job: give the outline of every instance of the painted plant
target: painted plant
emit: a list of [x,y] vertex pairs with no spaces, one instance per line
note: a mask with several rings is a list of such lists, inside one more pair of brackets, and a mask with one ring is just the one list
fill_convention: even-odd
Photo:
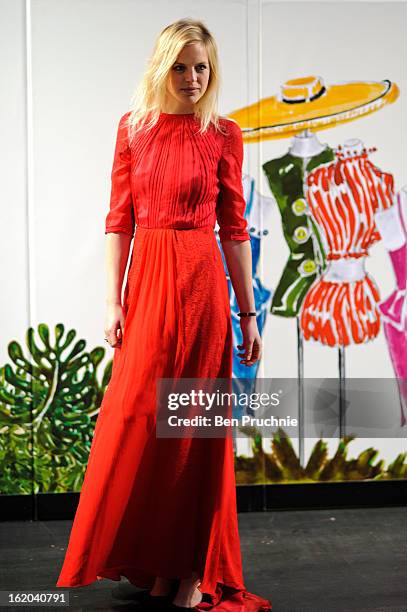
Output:
[[80,490],[90,448],[94,427],[102,398],[111,374],[112,361],[104,367],[101,383],[98,379],[98,369],[105,355],[105,349],[99,346],[87,352],[85,339],[76,339],[76,331],[72,329],[65,334],[64,324],[55,325],[53,340],[46,324],[38,325],[38,340],[32,327],[27,330],[25,350],[16,340],[8,344],[9,361],[0,370],[0,494],[62,492]]

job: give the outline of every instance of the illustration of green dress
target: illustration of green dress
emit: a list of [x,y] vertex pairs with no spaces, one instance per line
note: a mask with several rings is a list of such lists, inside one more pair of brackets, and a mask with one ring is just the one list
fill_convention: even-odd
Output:
[[[277,315],[287,317],[294,317],[298,315],[303,301],[312,283],[325,268],[325,251],[318,228],[309,213],[304,188],[305,174],[318,166],[334,160],[334,151],[327,146],[322,152],[306,160],[288,153],[283,156],[264,163],[262,167],[267,177],[270,188],[277,202],[280,211],[284,236],[290,250],[290,254],[277,287],[274,293],[271,305],[270,312]],[[306,165],[304,172],[304,160]]]

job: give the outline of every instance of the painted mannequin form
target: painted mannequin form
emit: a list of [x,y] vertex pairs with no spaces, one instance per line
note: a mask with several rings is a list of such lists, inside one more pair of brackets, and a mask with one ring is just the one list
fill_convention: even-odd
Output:
[[313,132],[307,129],[293,137],[290,144],[289,149],[290,154],[297,157],[310,158],[320,153],[327,148],[327,144],[321,143]]
[[263,169],[267,177],[271,191],[274,196],[280,210],[284,235],[290,254],[272,299],[271,312],[277,316],[295,317],[299,314],[302,303],[311,285],[325,267],[325,250],[318,227],[310,217],[304,188],[306,175],[318,166],[334,160],[334,152],[329,146],[320,142],[314,133],[309,130],[305,130],[291,139],[289,151],[280,158],[273,159],[263,164]]
[[[344,346],[363,343],[376,337],[380,330],[380,316],[377,306],[380,298],[377,286],[365,269],[365,262],[371,246],[381,238],[374,221],[375,213],[391,208],[394,203],[394,180],[391,174],[382,171],[371,162],[369,154],[360,140],[352,139],[337,149],[335,161],[317,168],[307,176],[307,198],[311,213],[323,231],[329,246],[327,257],[329,262],[328,269],[312,287],[304,301],[301,314],[301,325],[305,339],[313,339],[323,344],[331,346]],[[359,184],[367,185],[368,189],[360,189]]]

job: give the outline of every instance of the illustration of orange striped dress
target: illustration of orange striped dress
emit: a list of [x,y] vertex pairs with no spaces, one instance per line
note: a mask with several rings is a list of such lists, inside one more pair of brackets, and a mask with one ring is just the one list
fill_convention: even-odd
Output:
[[394,203],[394,180],[392,174],[381,171],[369,159],[370,150],[363,149],[346,153],[339,147],[335,160],[314,169],[307,177],[307,198],[310,212],[325,234],[328,250],[328,268],[311,286],[303,303],[300,318],[301,327],[306,340],[312,339],[328,346],[345,346],[362,343],[376,338],[380,329],[380,314],[378,308],[380,297],[377,285],[365,269],[366,260],[371,246],[381,238],[376,226],[374,216],[376,212],[390,208]]

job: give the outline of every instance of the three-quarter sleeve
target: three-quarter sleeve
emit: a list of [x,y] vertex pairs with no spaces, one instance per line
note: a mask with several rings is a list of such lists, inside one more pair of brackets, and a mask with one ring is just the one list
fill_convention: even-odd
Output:
[[216,207],[216,216],[219,227],[219,241],[234,240],[240,241],[251,240],[247,229],[248,224],[244,216],[246,203],[243,192],[242,167],[243,161],[243,142],[241,130],[237,122],[227,119],[227,134],[224,139],[222,154],[218,166],[219,192]]
[[131,169],[131,153],[128,138],[127,128],[125,121],[129,113],[127,113],[120,118],[117,134],[111,177],[110,208],[105,220],[105,234],[112,232],[123,232],[133,237],[135,229],[135,221],[130,177]]

